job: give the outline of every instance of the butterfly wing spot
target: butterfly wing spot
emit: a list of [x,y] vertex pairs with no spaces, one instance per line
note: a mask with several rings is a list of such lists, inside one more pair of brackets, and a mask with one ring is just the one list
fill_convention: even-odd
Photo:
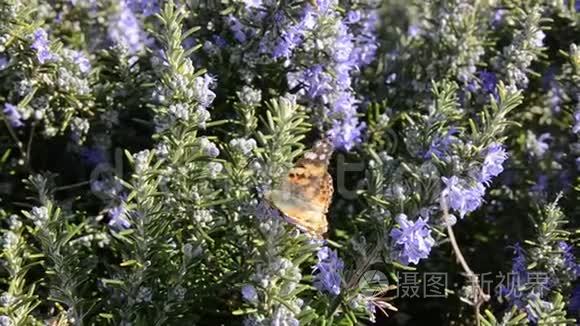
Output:
[[304,158],[311,160],[315,160],[317,157],[316,153],[312,152],[308,152],[304,154]]

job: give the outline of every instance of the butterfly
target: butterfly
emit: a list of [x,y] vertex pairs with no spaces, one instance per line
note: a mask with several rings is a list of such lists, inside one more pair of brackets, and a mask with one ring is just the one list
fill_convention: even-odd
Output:
[[323,139],[316,142],[313,147],[300,158],[279,183],[277,187],[265,194],[265,199],[282,213],[287,221],[318,239],[323,239],[328,229],[326,214],[330,205],[334,189],[332,178],[328,172],[328,166],[333,150],[332,144],[327,140]]

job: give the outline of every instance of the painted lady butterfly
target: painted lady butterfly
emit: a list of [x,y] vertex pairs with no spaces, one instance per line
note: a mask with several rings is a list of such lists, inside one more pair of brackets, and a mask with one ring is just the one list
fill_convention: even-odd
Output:
[[332,144],[326,140],[318,140],[311,150],[306,152],[294,165],[280,183],[278,187],[266,193],[266,199],[274,206],[281,211],[287,220],[299,228],[317,238],[321,240],[328,229],[326,215],[333,196],[333,183],[332,178],[328,172],[328,166],[333,150]]

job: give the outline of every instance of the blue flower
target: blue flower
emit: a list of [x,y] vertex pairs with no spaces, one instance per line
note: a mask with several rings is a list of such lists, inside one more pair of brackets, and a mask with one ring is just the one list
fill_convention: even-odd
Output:
[[3,70],[7,66],[9,61],[8,57],[4,55],[0,55],[0,70]]
[[[337,148],[349,150],[361,142],[365,124],[359,122],[357,115],[358,100],[352,88],[352,73],[360,70],[362,66],[368,64],[375,58],[378,45],[376,30],[378,15],[376,11],[366,11],[360,10],[348,12],[345,17],[334,7],[339,3],[335,0],[317,0],[316,7],[307,2],[298,19],[288,19],[283,11],[276,13],[273,18],[276,25],[276,31],[281,31],[277,37],[273,32],[268,32],[260,42],[259,53],[266,53],[270,50],[274,59],[285,58],[284,64],[294,64],[291,60],[296,49],[303,44],[308,33],[321,36],[313,42],[315,46],[324,46],[324,49],[318,49],[314,52],[323,52],[323,55],[316,55],[302,61],[286,75],[289,88],[301,90],[299,94],[319,107],[319,122],[328,128],[326,134]],[[320,25],[324,27],[318,35]]]
[[329,74],[325,72],[323,66],[319,64],[317,64],[303,71],[301,78],[305,85],[307,94],[310,98],[314,98],[328,94],[332,89],[332,78]]
[[527,264],[524,250],[518,242],[514,246],[514,256],[512,260],[512,270],[509,278],[507,278],[508,284],[501,284],[498,289],[499,295],[504,297],[515,306],[521,309],[525,308],[526,302],[523,294],[520,290],[521,286],[525,284],[528,280]]
[[[577,134],[580,133],[580,108],[579,108],[575,111],[574,116],[574,125],[572,129],[573,132]],[[580,1],[578,2],[579,4],[580,2]]]
[[479,78],[481,82],[482,86],[483,89],[486,93],[495,95],[497,94],[496,90],[496,86],[498,82],[498,81],[497,77],[495,73],[489,72],[484,70],[484,71],[479,72]]
[[527,132],[526,146],[531,152],[532,155],[539,158],[543,157],[545,153],[549,150],[550,144],[552,140],[552,136],[548,133],[544,133],[539,136],[541,137],[537,137],[534,133],[530,131]]
[[114,229],[121,230],[129,228],[131,224],[127,218],[127,212],[125,207],[123,203],[122,203],[109,209],[108,212],[109,220],[108,225]]
[[320,12],[324,13],[330,9],[335,5],[337,1],[335,0],[315,0],[317,3],[318,8],[320,11]]
[[536,193],[541,194],[545,192],[548,186],[549,179],[547,175],[546,175],[540,174],[542,175],[539,175],[535,183],[531,188],[532,191]]
[[482,203],[485,192],[485,188],[482,183],[476,182],[469,182],[466,180],[461,179],[455,176],[449,177],[451,178],[441,177],[446,186],[443,192],[443,195],[446,199],[449,206],[460,213],[460,217],[463,218],[468,213],[475,211]]
[[91,68],[91,64],[89,60],[85,54],[79,51],[70,51],[70,57],[73,62],[73,63],[77,65],[80,71],[80,72],[85,73],[89,72]]
[[491,23],[494,28],[496,28],[500,26],[504,20],[504,17],[505,15],[508,11],[504,9],[496,9],[492,18],[492,19]]
[[359,10],[352,10],[348,12],[346,16],[346,23],[350,24],[354,24],[359,22],[361,20],[362,16],[361,11]]
[[244,29],[244,25],[234,16],[233,15],[229,15],[226,19],[227,23],[228,23],[233,34],[235,39],[240,43],[245,43],[247,40],[247,36],[243,29]]
[[390,236],[392,237],[393,245],[392,257],[397,260],[406,265],[410,263],[418,264],[419,260],[427,258],[435,242],[431,235],[431,231],[427,223],[427,218],[424,219],[420,217],[415,221],[409,221],[406,215],[400,214],[395,218],[399,226],[391,231]]
[[81,150],[80,154],[82,159],[90,166],[97,166],[97,165],[106,161],[106,157],[105,154],[102,149],[101,149],[97,147],[83,147]]
[[258,294],[255,287],[253,285],[247,284],[243,286],[241,291],[243,299],[247,301],[248,302],[253,303],[257,301],[258,299]]
[[527,269],[527,265],[525,256],[525,252],[524,250],[518,242],[514,246],[514,256],[512,260],[512,272],[517,275],[521,277],[522,279],[527,280],[527,276],[528,274]]
[[3,112],[6,118],[10,124],[13,128],[18,128],[23,126],[22,117],[22,116],[19,111],[17,106],[14,105],[9,103],[6,103],[4,107]]
[[574,248],[570,245],[564,241],[560,241],[558,244],[559,248],[562,252],[564,264],[564,267],[573,277],[575,280],[580,274],[580,264],[578,264],[573,252]]
[[213,42],[217,47],[222,48],[226,47],[228,44],[226,40],[224,38],[217,34],[214,34],[212,37]]
[[416,25],[413,24],[408,27],[407,34],[411,38],[415,38],[422,34],[423,31],[422,30],[420,26]]
[[327,247],[323,247],[317,252],[318,262],[312,271],[316,273],[314,280],[314,285],[320,292],[327,292],[335,296],[341,293],[341,274],[344,267],[343,261],[338,256],[336,252]]
[[125,0],[126,4],[130,7],[133,12],[138,12],[143,14],[143,16],[150,16],[159,12],[160,10],[160,6],[158,0]]
[[108,31],[109,38],[116,44],[126,47],[130,54],[135,54],[143,49],[149,42],[144,31],[142,29],[140,22],[131,9],[125,2],[122,2],[118,13],[111,19]]
[[315,24],[315,20],[314,15],[310,7],[307,7],[303,13],[301,18],[297,23],[285,27],[282,32],[277,43],[274,47],[272,54],[274,59],[283,58],[281,57],[288,58],[292,55],[292,51],[302,43],[306,31],[313,28]]
[[333,145],[337,148],[342,148],[348,151],[352,149],[355,145],[361,142],[362,138],[362,134],[367,125],[363,123],[359,123],[358,119],[354,118],[351,118],[346,120],[340,121],[341,120],[334,121],[332,127],[328,132],[329,137],[332,139]]
[[347,25],[341,22],[337,27],[337,34],[331,50],[335,62],[340,63],[345,63],[349,64],[351,59],[352,52],[354,48],[353,35],[350,33]]
[[243,0],[243,2],[247,8],[258,8],[262,6],[262,0]]
[[493,177],[498,176],[503,170],[503,164],[508,156],[505,150],[501,144],[494,143],[489,145],[486,151],[486,155],[483,164],[479,181],[485,184],[489,183]]
[[376,34],[376,28],[378,20],[378,15],[376,11],[367,12],[364,16],[359,12],[357,11],[354,18],[349,12],[346,22],[353,25],[353,19],[359,18],[359,26],[358,30],[355,26],[353,34],[354,36],[354,47],[351,56],[353,61],[356,66],[362,66],[370,64],[376,56],[376,53],[378,49],[378,42]]
[[31,46],[36,52],[38,61],[42,64],[46,63],[46,62],[55,60],[57,57],[50,49],[50,44],[48,40],[48,36],[46,31],[42,28],[38,28],[33,34],[33,42]]
[[430,159],[434,154],[438,159],[443,159],[446,153],[450,148],[453,143],[457,141],[457,138],[454,136],[460,131],[456,128],[452,128],[447,131],[445,135],[441,136],[438,136],[434,139],[432,141],[428,150],[423,156],[424,159]]

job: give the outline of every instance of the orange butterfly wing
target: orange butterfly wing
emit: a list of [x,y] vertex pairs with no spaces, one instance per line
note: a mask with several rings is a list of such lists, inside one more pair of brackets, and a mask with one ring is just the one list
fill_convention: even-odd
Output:
[[322,238],[327,231],[328,227],[326,216],[333,194],[332,178],[327,171],[328,164],[332,153],[332,146],[328,142],[323,140],[316,143],[311,151],[306,152],[302,158],[296,162],[295,166],[290,170],[278,189],[273,190],[266,195],[266,198],[285,215],[287,220],[293,224],[318,238]]

